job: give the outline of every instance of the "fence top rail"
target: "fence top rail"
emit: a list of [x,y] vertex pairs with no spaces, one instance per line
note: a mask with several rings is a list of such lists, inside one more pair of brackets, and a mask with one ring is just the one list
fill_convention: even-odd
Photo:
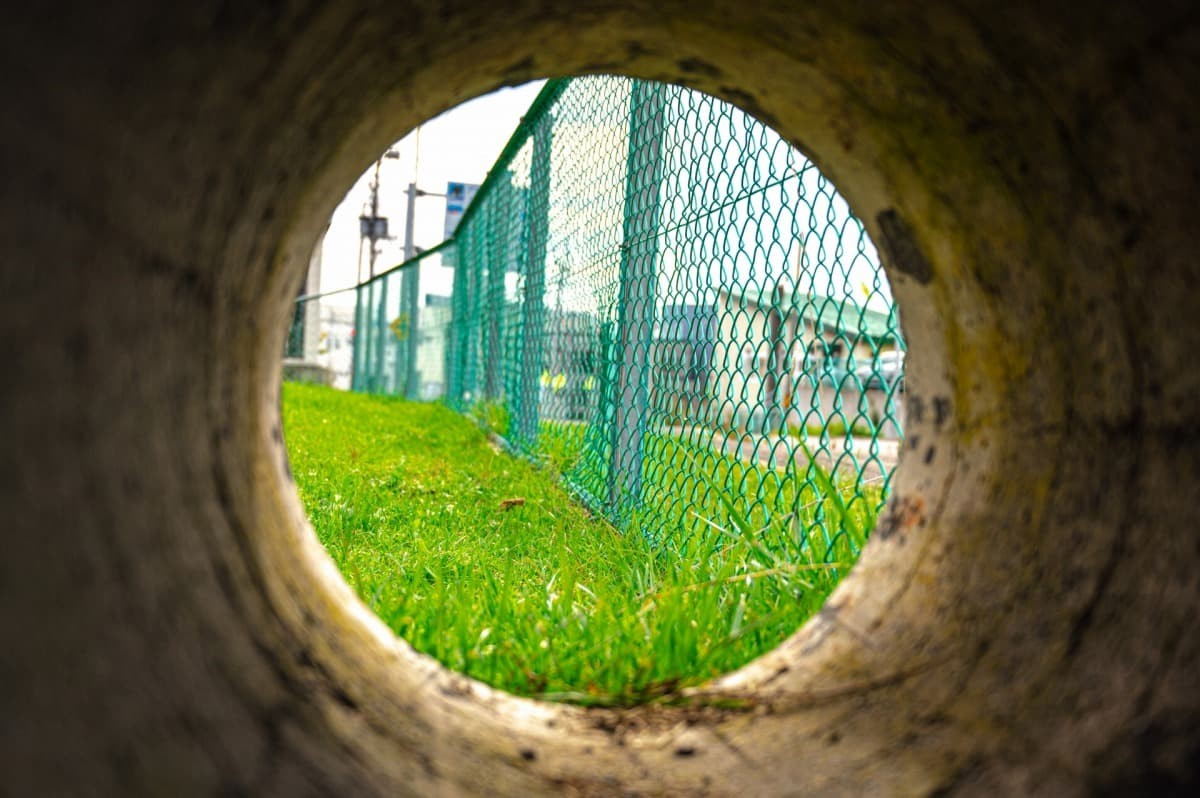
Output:
[[296,297],[295,303],[302,303],[321,299],[332,296],[355,291],[359,288],[357,284],[336,289],[312,294],[307,294]]
[[425,250],[411,258],[385,270],[366,280],[353,288],[365,286],[399,271],[416,266],[423,260],[446,249],[455,242],[455,238],[452,236],[437,245]]

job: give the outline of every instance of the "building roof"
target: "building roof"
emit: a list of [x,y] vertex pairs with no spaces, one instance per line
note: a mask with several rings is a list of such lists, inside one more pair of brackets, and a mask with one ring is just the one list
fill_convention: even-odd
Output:
[[744,305],[751,305],[763,309],[777,308],[786,313],[798,313],[815,326],[819,325],[831,331],[845,331],[857,336],[866,336],[880,343],[898,341],[898,331],[891,325],[891,314],[859,306],[848,297],[840,299],[814,294],[781,292],[777,301],[771,298],[776,289],[766,288],[752,288],[744,291],[734,288],[719,288],[718,293],[718,303],[728,302],[721,297],[727,297]]

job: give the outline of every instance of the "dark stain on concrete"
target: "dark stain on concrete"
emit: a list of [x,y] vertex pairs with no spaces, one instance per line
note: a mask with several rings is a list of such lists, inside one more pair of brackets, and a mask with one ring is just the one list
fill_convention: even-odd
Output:
[[952,404],[950,399],[945,397],[936,397],[933,399],[934,419],[935,426],[940,429],[950,418],[952,414]]
[[709,62],[699,58],[691,57],[682,59],[676,63],[683,72],[690,74],[697,74],[712,78],[720,78],[723,74],[719,67]]
[[506,67],[502,70],[503,80],[507,81],[516,79],[520,79],[532,75],[537,63],[532,55],[515,62]]
[[756,96],[735,86],[721,85],[718,90],[721,95],[768,126],[776,129],[780,126],[777,118],[765,110],[760,104]]
[[919,496],[911,497],[898,497],[888,504],[886,508],[879,518],[873,536],[885,541],[895,538],[902,544],[907,539],[904,533],[925,522],[925,501]]
[[916,239],[908,223],[892,208],[878,214],[877,221],[882,237],[881,244],[888,263],[896,270],[916,280],[923,285],[929,283],[933,276],[932,268],[917,244]]
[[630,40],[625,42],[625,48],[627,55],[630,60],[639,58],[646,55],[650,52],[642,42],[635,40]]
[[913,423],[920,423],[924,421],[925,409],[925,404],[923,398],[919,396],[910,394],[907,398],[907,408],[906,410],[908,419]]
[[619,72],[624,65],[621,61],[603,61],[601,62],[590,62],[580,66],[577,71],[582,74],[607,74]]

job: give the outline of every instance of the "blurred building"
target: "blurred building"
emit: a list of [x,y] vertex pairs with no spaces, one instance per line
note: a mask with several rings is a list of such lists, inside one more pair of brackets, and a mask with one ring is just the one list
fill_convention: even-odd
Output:
[[903,390],[900,373],[899,335],[892,315],[860,306],[850,299],[794,292],[778,286],[768,289],[746,291],[724,288],[717,291],[716,313],[719,319],[711,375],[712,419],[723,426],[778,432],[786,425],[802,427],[841,413],[865,433],[898,436],[903,404],[896,401],[896,393]]

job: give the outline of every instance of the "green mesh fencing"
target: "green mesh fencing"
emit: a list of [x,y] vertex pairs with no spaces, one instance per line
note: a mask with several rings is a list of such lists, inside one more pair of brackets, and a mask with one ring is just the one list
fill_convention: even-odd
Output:
[[[857,553],[887,492],[902,432],[904,340],[875,248],[841,196],[811,162],[767,127],[725,102],[682,88],[614,76],[548,82],[469,207],[451,242],[359,288],[354,388],[421,398],[442,397],[451,407],[476,416],[522,455],[551,465],[580,499],[620,527],[683,546],[702,525],[774,541],[812,559],[847,563]],[[405,277],[450,281],[449,308],[430,317]],[[437,377],[407,374],[409,364],[444,358]]]
[[438,293],[439,284],[448,288],[449,282],[445,277],[444,259],[452,250],[453,242],[448,242],[380,275],[358,287],[355,326],[356,330],[352,387],[355,391],[403,396],[415,400],[439,399],[445,395],[451,315],[451,299],[448,293]]

